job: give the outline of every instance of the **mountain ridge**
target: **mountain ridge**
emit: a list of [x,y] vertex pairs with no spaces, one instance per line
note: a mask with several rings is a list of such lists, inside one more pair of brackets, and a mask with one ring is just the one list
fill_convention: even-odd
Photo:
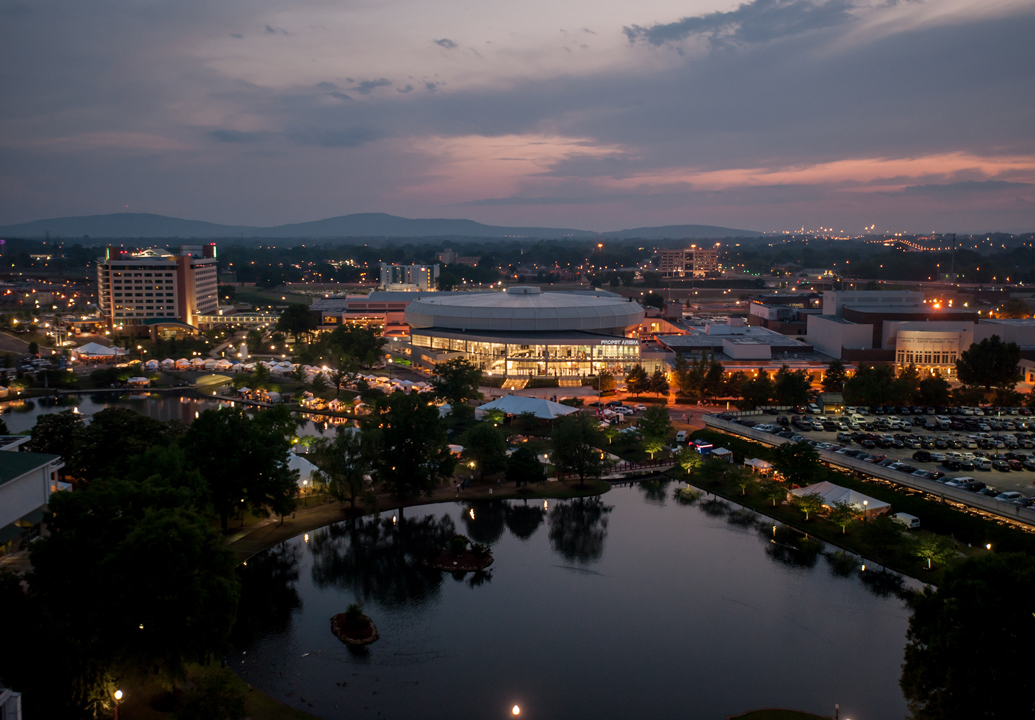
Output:
[[381,213],[356,213],[319,220],[265,227],[221,224],[146,213],[117,213],[102,215],[76,216],[45,219],[0,227],[0,237],[38,239],[45,237],[71,239],[87,236],[91,239],[156,239],[160,238],[197,239],[313,239],[449,237],[492,238],[535,238],[550,239],[573,238],[601,238],[688,239],[718,237],[748,237],[762,234],[757,232],[705,225],[678,225],[631,229],[604,233],[569,228],[493,226],[466,219],[412,219]]

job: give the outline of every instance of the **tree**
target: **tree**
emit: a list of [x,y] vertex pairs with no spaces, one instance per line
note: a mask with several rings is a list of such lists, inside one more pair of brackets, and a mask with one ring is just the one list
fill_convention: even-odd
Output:
[[34,357],[39,355],[39,344],[35,341],[31,341],[28,345],[28,353]]
[[892,403],[893,384],[895,375],[893,367],[883,365],[871,367],[862,367],[846,382],[844,392],[844,399],[847,404],[868,406],[888,404]]
[[1000,318],[1025,319],[1032,317],[1033,312],[1031,307],[1025,300],[1018,298],[1009,298],[996,310],[996,316]]
[[687,446],[682,446],[676,453],[674,459],[677,465],[682,468],[687,475],[691,475],[703,465],[703,458],[698,452]]
[[455,275],[448,271],[443,271],[439,276],[437,282],[438,290],[441,291],[446,292],[454,290],[460,283],[460,279]]
[[811,382],[808,372],[804,370],[791,371],[787,365],[783,365],[775,374],[773,385],[773,390],[777,404],[787,406],[802,405],[808,402],[808,397],[811,387]]
[[992,387],[1012,388],[1019,378],[1020,347],[1015,343],[1004,343],[997,334],[978,343],[972,344],[968,350],[961,352],[956,364],[957,376],[963,384],[984,387],[987,392]]
[[474,462],[480,476],[490,475],[505,469],[507,464],[506,443],[503,433],[492,424],[483,422],[477,424],[465,433],[461,441],[465,452]]
[[736,404],[742,409],[754,409],[762,405],[769,405],[775,391],[771,380],[766,372],[763,370],[758,372],[757,376],[743,381],[740,389],[741,399]]
[[10,433],[9,429],[4,420],[0,417],[0,436],[9,435]]
[[612,444],[614,438],[618,437],[621,432],[617,427],[609,423],[606,428],[602,428],[601,432],[604,437],[608,440],[608,445]]
[[902,541],[904,529],[902,525],[887,514],[883,514],[875,517],[867,518],[860,531],[865,542],[881,554],[896,546]]
[[481,379],[481,372],[479,368],[467,359],[460,357],[436,365],[431,383],[437,397],[452,405],[453,413],[457,413],[460,406],[474,399],[479,399],[483,396],[478,390]]
[[73,410],[67,410],[62,412],[40,415],[37,420],[31,432],[31,438],[28,444],[29,448],[32,452],[58,455],[67,460],[71,458],[75,445],[76,434],[84,425],[81,415]]
[[823,376],[822,385],[824,392],[843,392],[845,384],[848,378],[847,372],[842,361],[836,358],[830,362]]
[[314,376],[311,385],[313,393],[317,394],[328,388],[328,384],[326,376],[323,372],[317,372]]
[[702,385],[702,398],[707,401],[723,395],[725,387],[724,368],[721,362],[711,357],[708,362]]
[[[107,408],[94,414],[89,425],[82,426],[75,432],[75,447],[71,457],[66,456],[66,461],[74,473],[87,480],[105,476],[122,476],[125,471],[127,458],[142,454],[150,447],[167,445],[172,439],[169,425],[125,408]],[[113,448],[118,448],[118,452],[113,452]]]
[[759,496],[765,500],[772,502],[774,508],[777,501],[786,498],[787,494],[787,489],[780,483],[771,479],[759,481]]
[[663,443],[668,438],[672,431],[672,426],[669,414],[665,407],[658,405],[652,405],[644,411],[639,420],[639,429],[645,438],[657,439]]
[[933,563],[946,563],[958,556],[953,540],[941,535],[937,535],[930,533],[918,533],[910,538],[909,548],[914,555],[928,562],[928,569],[932,569]]
[[580,479],[580,485],[584,485],[586,477],[599,477],[602,471],[601,451],[597,448],[599,433],[596,421],[590,416],[582,413],[575,413],[558,418],[552,437],[552,457],[554,466],[561,472],[576,474]]
[[598,374],[598,393],[609,393],[614,391],[617,385],[615,377],[613,373],[605,369],[601,369]]
[[177,720],[242,720],[246,715],[246,708],[243,695],[235,686],[236,679],[231,669],[220,667],[211,667],[203,670],[199,677],[194,679],[191,687],[184,694],[179,706],[174,715]]
[[534,452],[524,444],[515,450],[506,462],[506,481],[515,483],[519,487],[523,484],[544,482],[546,478],[546,471]]
[[446,430],[437,408],[418,394],[394,393],[367,418],[363,431],[379,448],[374,464],[377,478],[397,499],[404,500],[423,494],[428,495],[454,472],[455,461],[449,450]]
[[[1028,643],[1033,627],[1031,599],[1035,593],[1035,561],[1027,554],[994,554],[970,559],[958,566],[948,569],[937,588],[928,586],[910,599],[911,612],[900,684],[913,718],[917,720],[958,720],[1032,717],[1032,693],[1035,688]],[[1010,687],[1012,692],[989,692],[990,681],[997,687]]]
[[326,483],[329,493],[342,504],[348,500],[352,509],[356,509],[357,501],[366,489],[366,479],[372,468],[371,449],[364,446],[362,436],[354,430],[339,426],[333,439],[327,438],[318,438],[312,442],[310,454],[314,463],[319,469],[318,474],[321,480]]
[[913,363],[900,369],[892,385],[892,400],[895,404],[912,405],[920,401],[920,387],[921,379],[920,372]]
[[650,377],[649,384],[649,391],[659,396],[668,394],[670,389],[669,381],[666,374],[658,367]]
[[772,467],[789,482],[796,485],[803,486],[815,484],[822,469],[817,450],[807,442],[798,442],[796,443],[785,443],[773,449]]
[[815,514],[821,511],[823,507],[822,496],[813,493],[802,495],[791,495],[791,502],[795,509],[804,514],[806,522],[809,520],[810,515]]
[[341,388],[346,385],[354,381],[359,374],[359,365],[357,360],[353,357],[341,352],[336,352],[332,362],[334,366],[330,372],[332,384],[335,388],[335,398],[339,398]]
[[732,466],[727,471],[727,477],[733,484],[741,490],[742,496],[746,495],[747,489],[755,484],[755,478],[753,474],[748,468]]
[[842,533],[845,534],[847,526],[857,518],[859,513],[855,506],[848,502],[843,500],[839,500],[834,502],[827,515],[827,519],[842,528]]
[[294,507],[297,484],[297,472],[288,467],[288,454],[291,443],[287,434],[287,424],[291,419],[289,411],[283,406],[261,412],[255,419],[239,408],[224,408],[204,411],[191,425],[181,442],[185,450],[210,487],[213,506],[219,516],[222,529],[227,530],[229,515],[239,508],[248,507],[255,516],[268,516],[271,511],[282,516]]
[[277,322],[276,329],[290,334],[307,342],[317,327],[317,318],[314,312],[305,304],[289,304],[283,312]]
[[360,364],[369,366],[375,364],[382,357],[385,339],[377,328],[373,327],[348,324],[337,328],[326,337],[323,342],[328,356],[335,357],[342,355],[352,357]]
[[642,445],[644,451],[650,454],[651,461],[656,453],[664,449],[665,445],[664,440],[658,437],[650,437],[644,436]]
[[629,393],[633,395],[642,395],[649,390],[650,380],[643,366],[638,364],[629,370],[626,376],[626,384]]
[[937,371],[932,375],[925,376],[920,382],[919,387],[920,401],[926,406],[946,406],[950,404],[951,400],[951,387],[948,382]]

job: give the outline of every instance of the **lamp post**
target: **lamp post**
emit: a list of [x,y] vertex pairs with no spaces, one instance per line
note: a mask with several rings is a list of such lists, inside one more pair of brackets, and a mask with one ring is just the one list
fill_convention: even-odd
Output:
[[868,501],[864,500],[863,502],[864,506],[864,522],[868,521],[867,520],[867,517]]
[[113,716],[114,720],[118,720],[119,716],[119,707],[124,696],[123,690],[117,688],[113,695],[115,702],[114,711]]

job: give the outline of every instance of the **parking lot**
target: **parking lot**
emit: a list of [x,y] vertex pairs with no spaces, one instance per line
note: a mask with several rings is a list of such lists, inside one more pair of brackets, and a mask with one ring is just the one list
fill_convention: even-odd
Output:
[[[784,413],[740,416],[738,423],[793,439],[800,438],[838,452],[842,449],[860,459],[887,465],[896,461],[915,469],[943,476],[927,478],[942,482],[968,476],[988,487],[983,493],[1016,491],[1027,497],[1035,496],[1035,420],[1032,416],[1012,415],[1007,412],[990,417],[945,413],[908,415],[883,413],[876,416],[871,410],[848,409],[844,415],[825,415]],[[924,452],[935,457],[925,461]]]

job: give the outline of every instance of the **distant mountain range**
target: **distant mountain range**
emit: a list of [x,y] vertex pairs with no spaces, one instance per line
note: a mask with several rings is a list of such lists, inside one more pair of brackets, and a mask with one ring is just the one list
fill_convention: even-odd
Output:
[[116,214],[56,218],[0,227],[0,237],[32,239],[49,238],[78,239],[87,236],[91,239],[230,239],[235,238],[288,239],[403,238],[430,237],[510,238],[518,237],[552,239],[566,238],[603,238],[684,239],[758,236],[759,232],[703,225],[682,225],[640,228],[604,233],[565,228],[491,226],[464,219],[409,219],[381,213],[363,213],[346,215],[322,220],[269,227],[224,225],[143,213],[120,213]]

